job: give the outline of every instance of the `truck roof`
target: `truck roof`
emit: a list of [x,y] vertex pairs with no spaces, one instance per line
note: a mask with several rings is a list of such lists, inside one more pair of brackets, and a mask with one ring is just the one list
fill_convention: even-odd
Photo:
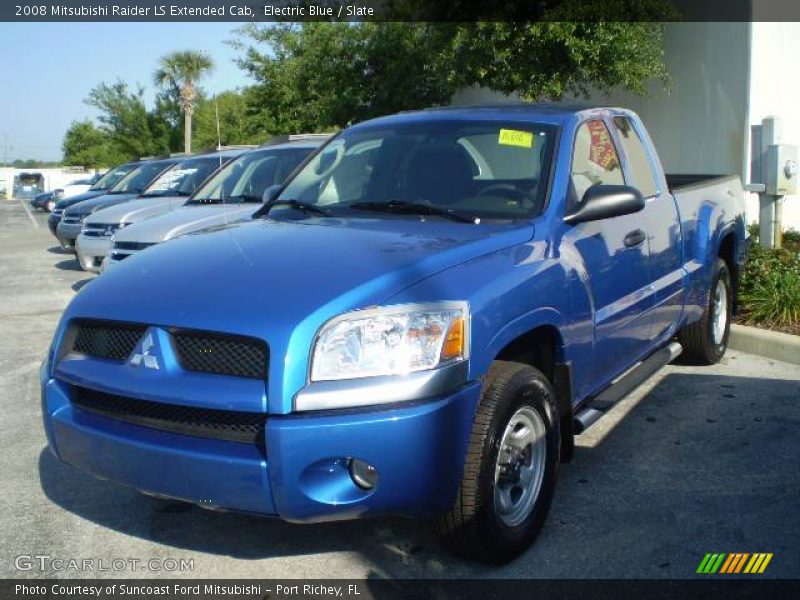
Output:
[[538,103],[522,102],[507,102],[473,105],[436,107],[413,111],[408,111],[374,119],[358,124],[355,128],[403,122],[417,122],[451,120],[471,120],[476,119],[490,121],[529,121],[533,118],[538,122],[556,124],[560,124],[570,117],[585,112],[603,111],[628,112],[621,108],[578,102],[542,102]]

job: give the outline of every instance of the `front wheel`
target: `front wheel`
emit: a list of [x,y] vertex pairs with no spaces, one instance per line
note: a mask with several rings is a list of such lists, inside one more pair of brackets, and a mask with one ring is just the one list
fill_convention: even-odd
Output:
[[503,564],[517,557],[531,545],[543,526],[554,493],[558,465],[559,435],[556,397],[550,382],[539,370],[521,363],[496,361],[489,371],[474,421],[458,496],[451,510],[437,520],[436,526],[437,534],[451,551],[464,557],[492,564]]
[[730,272],[726,263],[722,259],[718,259],[715,265],[715,271],[706,301],[705,309],[700,320],[685,327],[678,333],[678,338],[684,349],[683,356],[684,361],[689,363],[709,365],[717,363],[726,352],[730,330],[730,321],[733,303],[732,282]]
[[50,200],[46,202],[45,207],[46,211],[51,213],[55,206],[55,202],[52,200]]

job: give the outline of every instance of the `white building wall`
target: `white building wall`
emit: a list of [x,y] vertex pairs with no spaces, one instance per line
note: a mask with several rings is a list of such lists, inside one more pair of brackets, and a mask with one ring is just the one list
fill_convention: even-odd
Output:
[[[798,59],[800,55],[800,23],[782,23],[758,22],[752,24],[752,39],[751,80],[749,100],[750,106],[750,124],[760,124],[762,119],[768,116],[778,116],[782,121],[782,143],[800,145],[800,73],[798,69]],[[785,196],[783,206],[784,228],[792,227],[800,231],[800,196]],[[753,202],[751,206],[753,211],[757,210],[757,202]],[[757,211],[749,214],[756,215]]]

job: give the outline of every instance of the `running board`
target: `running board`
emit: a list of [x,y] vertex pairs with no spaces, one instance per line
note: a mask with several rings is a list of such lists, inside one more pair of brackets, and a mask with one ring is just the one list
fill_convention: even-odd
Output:
[[665,366],[671,362],[681,354],[683,348],[679,342],[673,342],[656,352],[635,367],[625,373],[606,389],[580,409],[574,418],[573,429],[575,434],[583,433],[618,402],[644,383]]

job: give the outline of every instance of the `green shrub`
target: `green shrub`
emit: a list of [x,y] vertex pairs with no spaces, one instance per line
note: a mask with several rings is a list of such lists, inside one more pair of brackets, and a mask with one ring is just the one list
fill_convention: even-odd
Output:
[[746,323],[770,326],[790,326],[800,324],[800,256],[796,250],[780,249],[765,249],[755,242],[751,248],[750,258],[742,275],[740,291],[740,301],[744,319]]

